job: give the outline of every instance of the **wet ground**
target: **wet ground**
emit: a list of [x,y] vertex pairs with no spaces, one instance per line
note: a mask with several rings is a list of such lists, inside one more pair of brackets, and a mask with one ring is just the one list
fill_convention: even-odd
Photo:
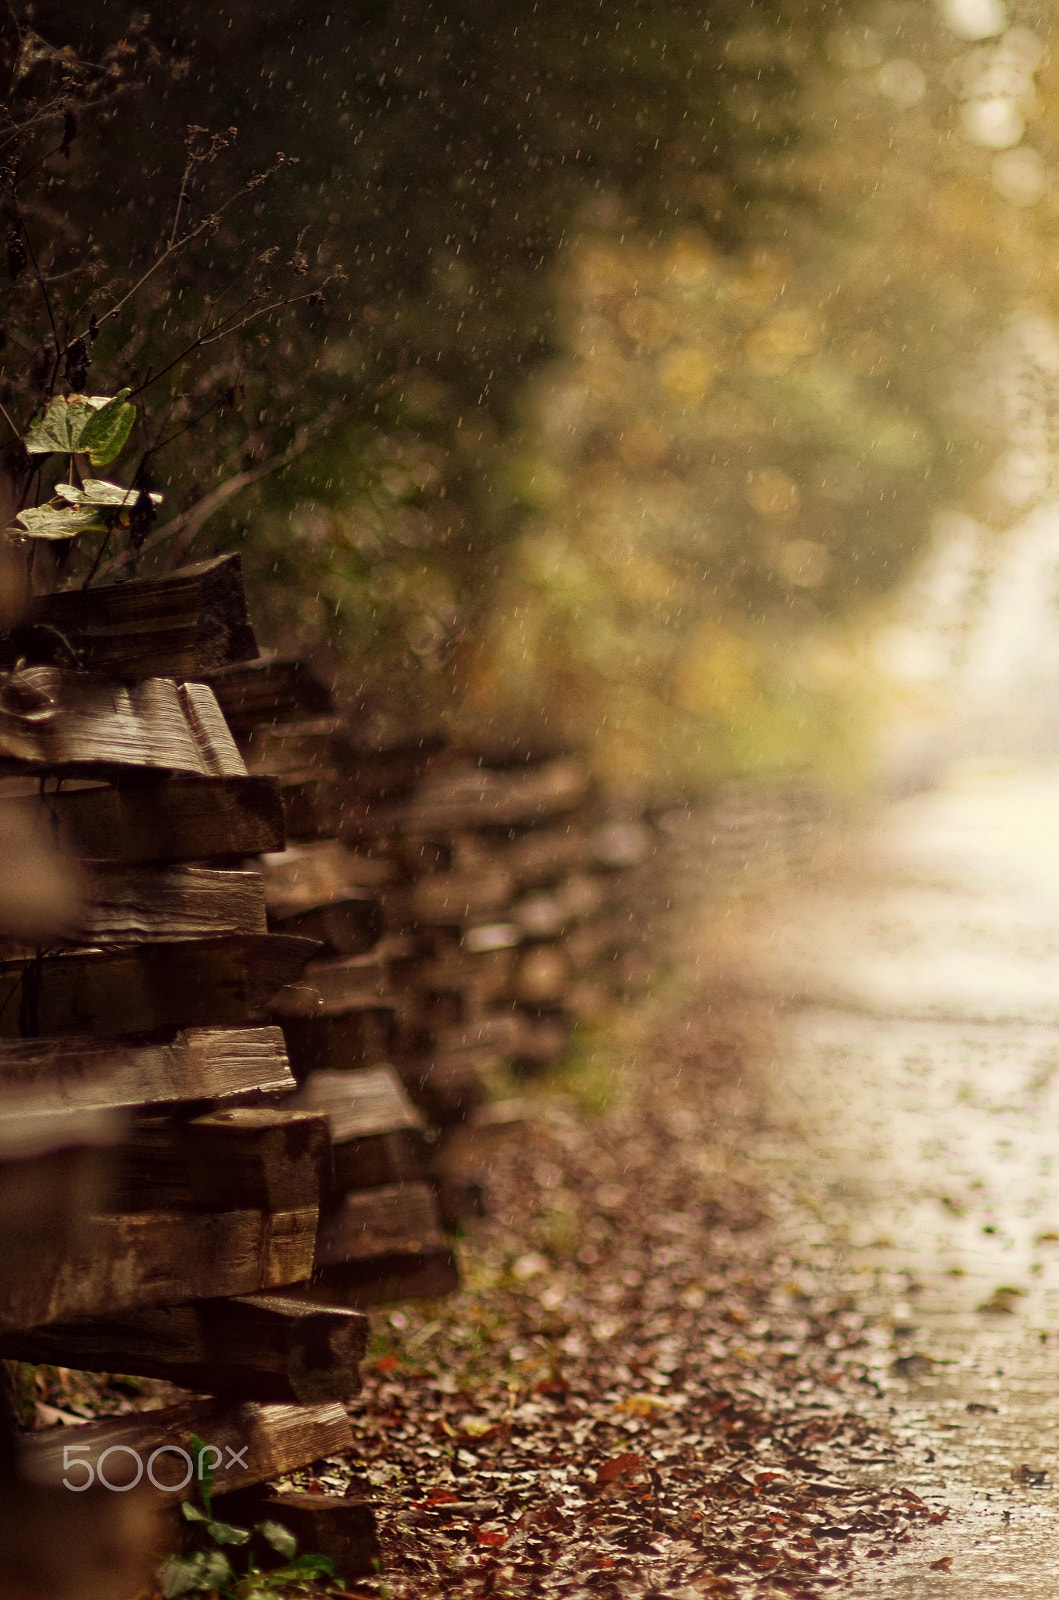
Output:
[[[954,772],[936,789],[891,806],[826,861],[807,887],[730,904],[707,938],[706,968],[723,974],[747,1020],[763,1026],[754,1078],[767,1118],[751,1156],[767,1187],[790,1194],[776,1221],[794,1241],[815,1231],[819,1249],[834,1251],[835,1274],[859,1280],[858,1307],[872,1317],[877,1369],[901,1461],[877,1468],[881,1483],[893,1475],[950,1516],[873,1570],[851,1575],[851,1592],[883,1596],[1050,1596],[1059,1591],[1059,893],[1059,767]],[[936,1570],[927,1558],[952,1560],[950,1569]]]

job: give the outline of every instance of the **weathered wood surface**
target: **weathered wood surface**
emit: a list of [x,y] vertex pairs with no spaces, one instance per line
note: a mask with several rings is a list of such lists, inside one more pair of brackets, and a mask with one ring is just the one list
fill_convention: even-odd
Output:
[[538,824],[575,808],[589,791],[589,774],[586,765],[575,757],[566,757],[528,768],[497,772],[468,765],[444,768],[425,777],[410,799],[381,809],[377,824],[382,828],[393,827],[410,836],[432,836],[467,829]]
[[343,896],[351,889],[375,890],[395,878],[395,865],[384,857],[356,853],[335,839],[293,845],[281,852],[267,856],[261,861],[269,910],[281,915],[292,914]]
[[124,769],[146,769],[209,777],[245,777],[246,769],[211,691],[205,685],[151,677],[130,686],[114,679],[37,665],[0,678],[0,771],[109,776]]
[[292,984],[274,998],[272,1010],[283,1021],[290,1017],[337,1016],[356,1011],[393,1008],[392,993],[386,976],[369,957],[366,961],[354,957],[331,960],[313,960],[307,963],[300,981]]
[[422,1117],[409,1098],[395,1069],[387,1064],[358,1071],[323,1071],[311,1074],[299,1090],[296,1103],[326,1112],[330,1125],[333,1161],[333,1185],[335,1193],[427,1178],[429,1161]]
[[452,1292],[459,1287],[459,1274],[453,1252],[445,1246],[434,1246],[415,1254],[398,1251],[361,1261],[354,1260],[318,1267],[313,1292],[328,1300],[337,1299],[350,1306],[363,1308],[411,1298],[435,1298]]
[[301,722],[260,725],[240,741],[248,772],[254,773],[338,779],[347,776],[352,766],[352,750],[345,724],[339,717],[329,716]]
[[129,579],[113,585],[54,593],[32,600],[25,621],[57,629],[87,669],[129,679],[152,677],[197,678],[232,663],[257,657],[257,645],[247,612],[240,555],[227,554],[156,577]]
[[375,1575],[379,1571],[380,1549],[376,1528],[374,1507],[370,1502],[345,1496],[300,1492],[268,1493],[259,1491],[251,1496],[236,1496],[234,1502],[226,1500],[225,1511],[239,1526],[255,1526],[264,1521],[278,1522],[294,1535],[299,1551],[323,1555],[332,1562],[335,1577],[346,1582]]
[[502,1053],[487,1046],[458,1049],[443,1049],[435,1046],[428,1053],[403,1060],[399,1063],[402,1078],[414,1100],[423,1107],[430,1121],[442,1128],[461,1123],[488,1099],[487,1083],[502,1071],[505,1059]]
[[443,1245],[433,1189],[423,1183],[409,1183],[347,1193],[321,1216],[317,1243],[316,1264],[323,1267],[397,1253],[414,1255]]
[[[104,946],[228,934],[264,934],[268,931],[260,873],[255,870],[226,870],[173,866],[99,869],[82,875],[84,896],[75,926],[52,944]],[[15,942],[0,940],[0,955],[11,957],[33,953]]]
[[168,1490],[149,1483],[146,1465],[154,1451],[167,1444],[190,1454],[193,1435],[215,1447],[218,1459],[213,1478],[213,1493],[220,1494],[277,1478],[316,1459],[351,1448],[351,1427],[342,1405],[334,1403],[313,1406],[245,1403],[236,1406],[209,1399],[90,1423],[76,1429],[64,1427],[24,1435],[19,1456],[23,1473],[34,1483],[55,1484],[85,1480],[86,1472],[76,1473],[65,1465],[64,1454],[72,1446],[97,1477],[104,1451],[115,1451],[101,1466],[106,1480],[121,1487],[131,1482],[140,1463],[145,1464],[141,1481],[162,1499],[177,1504],[189,1494],[187,1458],[174,1454],[156,1458],[153,1474],[158,1483],[174,1485]]
[[297,977],[306,961],[318,948],[313,942],[276,935],[259,935],[148,943],[124,949],[61,954],[35,961],[0,961],[0,1036],[101,1035],[115,1032],[142,1033],[163,1029],[246,1024],[262,1017],[274,992]]
[[0,1041],[0,1107],[7,1115],[17,1110],[25,1115],[62,1116],[69,1110],[128,1109],[139,1106],[163,1107],[206,1101],[221,1101],[257,1093],[276,1094],[293,1089],[294,1083],[279,1027],[213,1028],[179,1030],[167,1038],[86,1040],[66,1039]]
[[282,1401],[306,1404],[350,1400],[360,1389],[359,1363],[366,1351],[368,1319],[348,1307],[319,1305],[278,1294],[261,1294],[141,1309],[123,1315],[0,1334],[0,1354],[5,1358],[75,1367],[82,1370],[124,1373],[166,1379],[195,1391],[265,1401]]
[[16,1329],[110,1313],[132,1307],[235,1294],[247,1294],[306,1278],[311,1270],[318,1211],[307,1209],[295,1212],[234,1211],[225,1213],[145,1212],[89,1216],[73,1242],[47,1240],[38,1248],[35,1272],[11,1271],[0,1277],[0,1328]]
[[142,781],[58,790],[41,794],[0,797],[2,808],[26,808],[44,817],[68,852],[88,861],[137,864],[188,861],[282,850],[285,838],[283,808],[278,786],[268,778],[233,777],[229,778],[149,778]]
[[210,677],[209,681],[229,725],[237,735],[249,734],[257,725],[304,720],[334,712],[332,693],[304,661],[265,656],[257,659],[226,667]]
[[188,1120],[166,1119],[140,1123],[130,1128],[115,1159],[116,1206],[143,1209],[175,1207],[217,1211],[251,1209],[290,1211],[316,1206],[331,1187],[332,1172],[329,1124],[323,1109],[274,1107],[231,1107]]

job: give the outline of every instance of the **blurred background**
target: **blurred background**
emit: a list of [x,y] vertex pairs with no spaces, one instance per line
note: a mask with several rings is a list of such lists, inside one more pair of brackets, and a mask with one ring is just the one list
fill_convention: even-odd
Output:
[[[897,790],[926,782],[939,754],[989,746],[1047,747],[1053,735],[1043,702],[1059,674],[1055,418],[1059,376],[1059,72],[1044,0],[614,0],[540,0],[499,9],[483,0],[173,4],[150,20],[117,1],[40,0],[21,18],[40,36],[34,63],[5,67],[19,88],[69,62],[107,60],[113,88],[78,107],[75,135],[26,159],[17,203],[60,287],[66,273],[94,316],[160,263],[92,344],[86,393],[146,385],[144,419],[122,464],[165,495],[172,536],[146,541],[143,565],[242,549],[262,640],[311,656],[378,732],[444,728],[590,746],[602,777],[655,792],[701,792],[729,777],[817,773],[843,788],[879,772]],[[5,330],[3,399],[18,428],[30,417],[48,329],[31,274],[13,283]],[[239,287],[280,263],[316,290],[272,313],[243,319]],[[225,336],[200,337],[223,305]],[[175,238],[205,223],[186,249],[166,254]]]

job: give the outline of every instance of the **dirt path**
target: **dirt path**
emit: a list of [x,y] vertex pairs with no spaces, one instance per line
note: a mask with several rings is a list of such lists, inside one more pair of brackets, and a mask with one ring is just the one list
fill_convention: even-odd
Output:
[[366,1470],[382,1499],[391,1596],[671,1596],[847,1593],[891,1597],[1051,1595],[1058,1546],[1052,1480],[1059,1409],[1059,1351],[1051,1339],[1059,1276],[1059,892],[1059,772],[963,780],[894,807],[799,887],[779,881],[686,925],[684,967],[558,1083],[529,1098],[527,1121],[496,1135],[488,1168],[492,1213],[464,1247],[467,1289],[445,1305],[397,1312],[384,1325],[357,1424]]

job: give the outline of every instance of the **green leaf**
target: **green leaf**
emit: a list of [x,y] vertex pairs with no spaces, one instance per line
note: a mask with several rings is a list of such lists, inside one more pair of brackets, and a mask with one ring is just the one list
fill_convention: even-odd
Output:
[[[74,484],[60,483],[55,486],[55,495],[74,505],[108,507],[133,509],[140,493],[135,487],[129,487],[103,480],[89,478],[85,480],[81,488]],[[149,497],[153,505],[162,504],[163,495],[159,493],[151,493]]]
[[259,1532],[269,1545],[281,1555],[291,1561],[297,1554],[297,1541],[289,1529],[277,1522],[269,1520],[255,1525],[255,1531]]
[[127,403],[128,388],[123,388],[116,397],[60,396],[52,400],[44,411],[36,417],[22,440],[28,453],[88,453],[94,466],[104,465],[114,458],[127,439],[135,417],[135,408]]
[[180,1596],[192,1593],[205,1593],[229,1585],[234,1577],[233,1568],[221,1551],[199,1551],[190,1556],[176,1556],[166,1562],[160,1574],[160,1585],[166,1600],[176,1600]]
[[251,1536],[250,1531],[220,1521],[210,1520],[207,1523],[207,1531],[210,1537],[219,1545],[242,1545],[248,1543]]
[[[93,466],[105,466],[117,456],[126,443],[135,420],[135,407],[126,401],[129,391],[126,387],[116,397],[95,411],[88,421],[81,436],[81,449],[87,452]],[[95,401],[89,401],[88,405],[94,405]]]
[[59,506],[51,503],[35,508],[27,508],[18,514],[16,521],[29,537],[49,540],[68,539],[86,531],[102,527],[97,510],[75,506]]

